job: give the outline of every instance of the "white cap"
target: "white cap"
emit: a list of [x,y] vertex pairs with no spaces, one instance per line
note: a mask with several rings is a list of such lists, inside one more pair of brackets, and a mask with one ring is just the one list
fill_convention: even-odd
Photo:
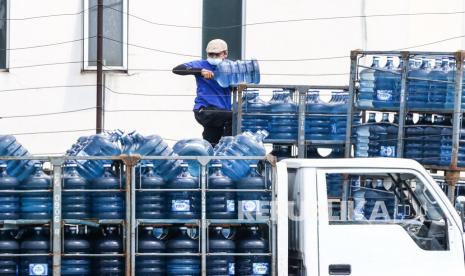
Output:
[[224,51],[227,51],[228,49],[227,43],[224,40],[220,39],[213,39],[207,44],[206,51],[208,53],[220,53]]

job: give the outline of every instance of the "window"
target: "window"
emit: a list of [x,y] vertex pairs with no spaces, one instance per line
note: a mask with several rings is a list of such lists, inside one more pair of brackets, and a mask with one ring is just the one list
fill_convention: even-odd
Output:
[[6,69],[7,67],[7,60],[6,55],[7,57],[7,50],[6,52],[7,46],[7,25],[8,21],[5,19],[8,17],[7,8],[7,0],[0,0],[0,69]]
[[[242,36],[243,0],[237,0],[233,1],[229,0],[203,0],[202,49],[202,55],[205,59],[206,57],[205,49],[208,42],[213,39],[218,38],[225,40],[228,44],[228,59],[235,60],[242,58]],[[220,28],[222,27],[229,27],[227,28]]]
[[327,173],[325,178],[328,198],[328,212],[330,224],[396,224],[402,227],[419,247],[425,250],[448,250],[447,229],[447,220],[440,206],[431,193],[421,180],[413,174],[407,173],[359,173],[355,174]]
[[[104,0],[103,21],[103,61],[104,69],[127,69],[127,0]],[[84,69],[96,69],[97,49],[97,0],[84,0],[84,51]]]

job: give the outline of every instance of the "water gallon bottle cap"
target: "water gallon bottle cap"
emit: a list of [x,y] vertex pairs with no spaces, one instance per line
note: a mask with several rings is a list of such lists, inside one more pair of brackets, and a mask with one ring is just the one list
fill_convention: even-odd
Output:
[[187,168],[188,166],[188,164],[184,162],[183,162],[179,165],[183,168]]
[[7,166],[7,164],[5,163],[0,163],[0,168],[6,168]]
[[218,226],[213,229],[217,230],[223,230],[223,227]]
[[39,231],[43,230],[43,227],[37,226],[33,228],[34,230]]
[[248,229],[251,230],[255,231],[258,230],[258,226],[249,226]]
[[42,168],[42,163],[40,162],[36,162],[38,163],[34,163],[34,167],[37,168]]
[[186,230],[189,228],[184,226],[183,227],[179,227],[179,230]]
[[250,164],[249,167],[252,168],[256,168],[259,166],[256,164]]
[[154,227],[150,226],[146,227],[145,226],[145,230],[149,230],[149,231],[154,229]]
[[211,167],[216,168],[221,168],[222,166],[222,164],[220,163],[213,163],[211,166]]
[[66,167],[77,167],[77,163],[75,162],[68,162],[66,165]]
[[104,166],[102,167],[107,168],[111,168],[111,164],[108,164],[106,163],[102,165]]
[[141,166],[143,167],[147,167],[148,168],[152,167],[152,168],[155,166],[151,163],[147,163]]

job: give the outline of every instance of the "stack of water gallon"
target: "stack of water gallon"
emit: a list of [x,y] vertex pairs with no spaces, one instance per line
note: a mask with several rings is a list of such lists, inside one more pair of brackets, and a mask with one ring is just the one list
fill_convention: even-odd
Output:
[[[285,89],[273,91],[272,98],[268,101],[264,101],[259,95],[259,90],[249,90],[244,91],[242,110],[243,111],[242,124],[242,130],[255,131],[261,129],[269,131],[270,135],[266,141],[273,143],[274,147],[273,153],[280,158],[291,157],[291,146],[297,143],[298,133],[298,106],[294,99],[292,92]],[[343,141],[345,140],[347,119],[348,93],[344,91],[335,91],[331,92],[331,98],[326,102],[319,97],[327,91],[308,91],[305,104],[306,108],[305,121],[305,140],[309,141],[312,145],[307,147],[307,152],[306,156],[310,158],[318,158],[323,157],[318,154],[317,146],[323,144],[327,147],[331,148],[332,152],[328,157],[343,157]],[[361,116],[356,115],[353,119],[353,124],[359,124]]]
[[[407,75],[406,98],[407,111],[403,133],[404,145],[403,157],[412,158],[424,165],[449,166],[451,162],[452,150],[452,117],[454,105],[455,83],[456,68],[454,59],[449,57],[439,58],[425,56],[427,57],[409,59]],[[357,97],[356,107],[362,110],[384,112],[377,122],[375,113],[371,113],[366,123],[357,127],[354,133],[355,157],[397,157],[398,114],[400,103],[401,75],[402,61],[395,57],[387,56],[384,66],[380,66],[380,58],[373,55],[373,61],[371,66],[360,71],[360,85]],[[465,166],[465,144],[461,143],[458,154],[458,167]],[[465,89],[462,89],[462,109],[465,109]],[[462,125],[461,138],[465,137],[465,129]]]
[[[269,236],[265,222],[269,222],[271,193],[270,170],[268,166],[258,166],[258,160],[240,160],[218,159],[211,162],[208,166],[206,203],[207,207],[206,217],[209,221],[208,242],[207,275],[270,275],[271,271],[269,255]],[[195,160],[180,161],[178,174],[174,178],[162,177],[158,170],[160,160],[145,160],[138,169],[136,180],[136,220],[140,225],[138,239],[138,255],[136,259],[136,275],[200,275],[201,264],[199,243],[201,235],[197,224],[201,216],[201,168]],[[223,137],[213,150],[210,144],[201,139],[180,140],[173,148],[175,154],[185,156],[195,155],[236,156],[262,156],[266,154],[262,142],[268,133],[264,130],[260,130],[255,133],[248,132],[232,137]],[[250,223],[241,224],[245,220]],[[241,256],[233,256],[242,252]],[[169,256],[162,255],[170,252]]]

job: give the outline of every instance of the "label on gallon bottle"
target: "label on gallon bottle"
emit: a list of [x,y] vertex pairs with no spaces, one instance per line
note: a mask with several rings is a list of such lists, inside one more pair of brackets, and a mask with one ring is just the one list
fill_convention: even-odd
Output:
[[381,101],[387,101],[392,100],[392,90],[377,90],[376,93],[377,99]]
[[253,272],[253,274],[262,275],[268,274],[268,263],[253,263],[253,268],[252,266]]
[[258,212],[260,208],[260,201],[258,200],[243,200],[241,204],[243,213],[244,212]]
[[235,263],[228,263],[228,274],[231,275],[235,275]]
[[236,211],[235,210],[235,201],[233,200],[227,200],[227,211],[232,212]]
[[190,200],[172,200],[172,211],[179,212],[186,212],[190,211]]
[[395,157],[396,151],[396,147],[394,146],[381,146],[380,149],[380,156],[383,157]]
[[48,275],[48,266],[45,262],[45,264],[42,263],[38,264],[31,264],[33,263],[29,264],[29,275]]

